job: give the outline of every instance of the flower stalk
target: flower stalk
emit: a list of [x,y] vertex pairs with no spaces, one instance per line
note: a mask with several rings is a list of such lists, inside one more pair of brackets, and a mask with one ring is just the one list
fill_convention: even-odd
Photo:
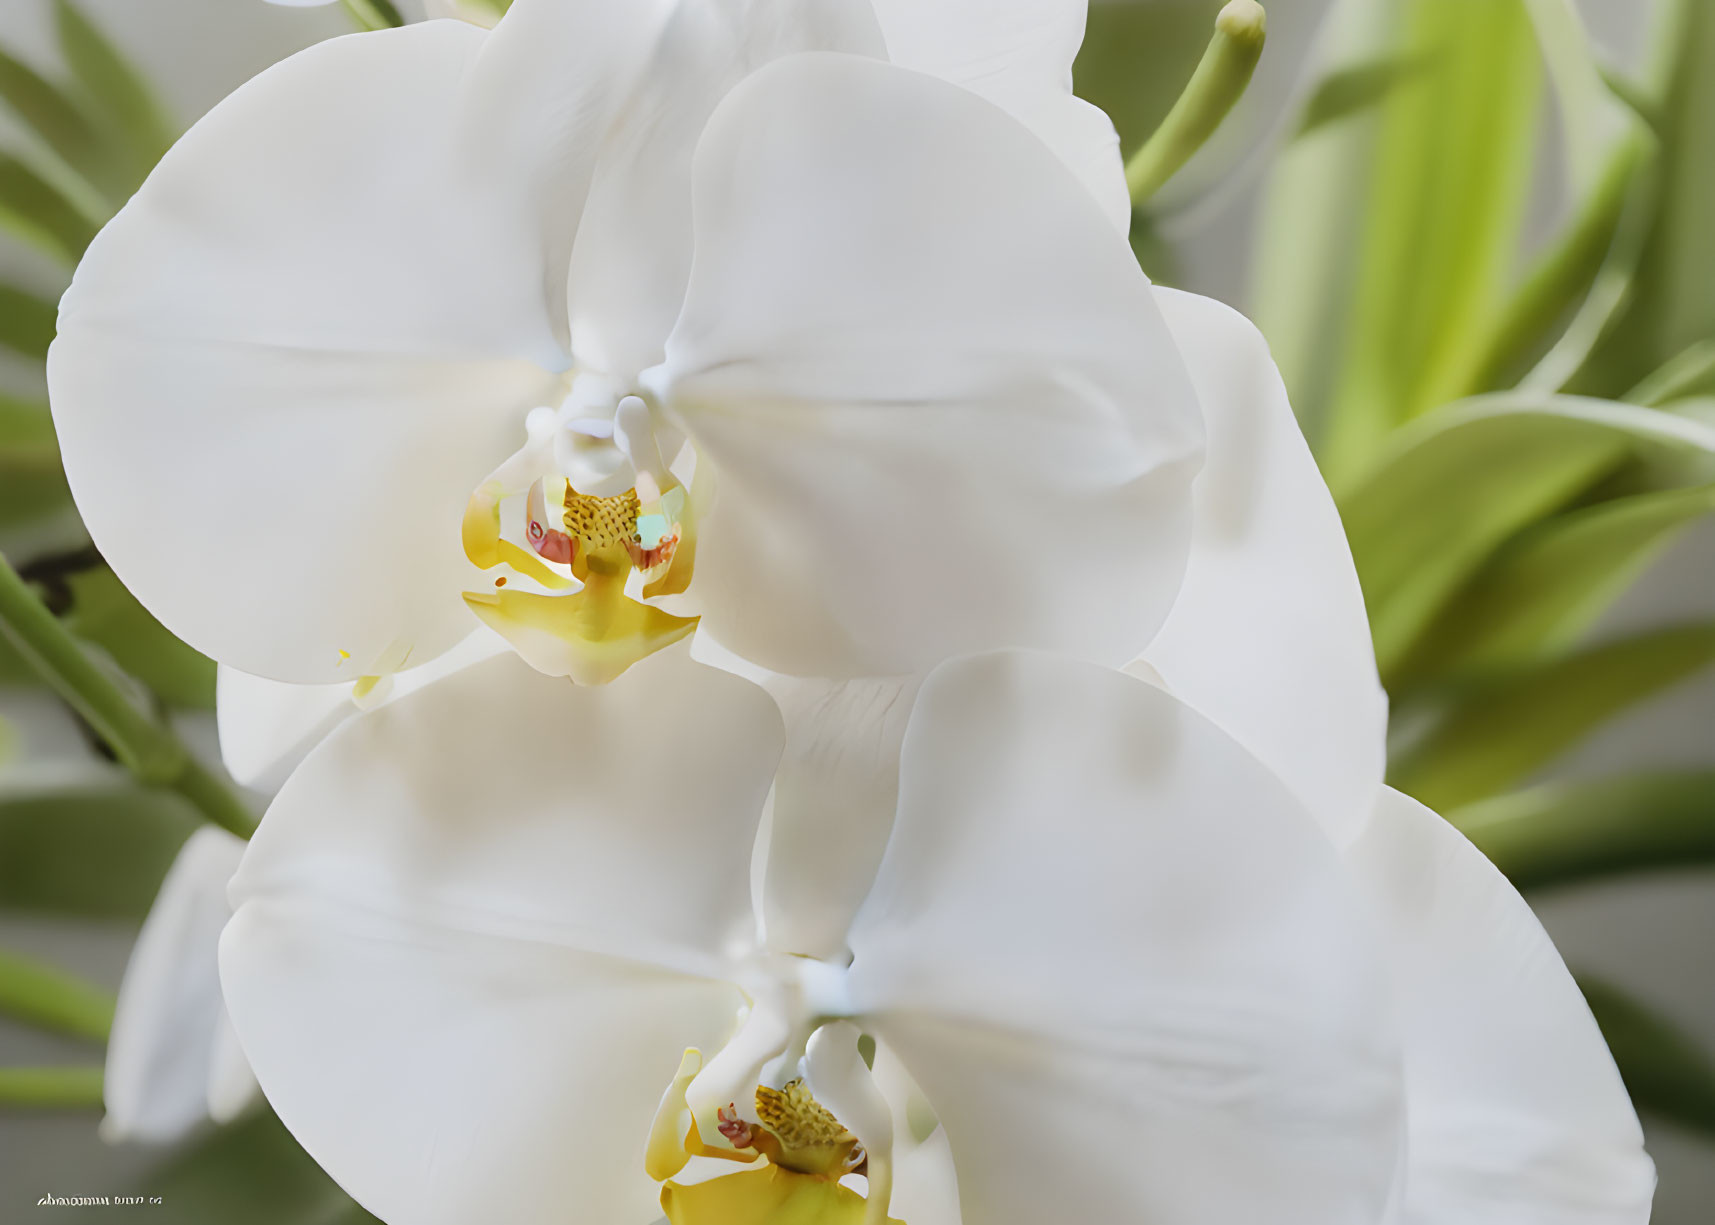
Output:
[[1261,55],[1266,37],[1266,15],[1257,0],[1231,0],[1217,15],[1213,37],[1185,89],[1148,140],[1126,163],[1126,178],[1133,205],[1141,204],[1157,192],[1212,136],[1248,86]]
[[99,1108],[103,1099],[103,1069],[97,1066],[0,1067],[0,1105],[18,1107],[73,1108]]
[[33,1026],[96,1041],[106,1041],[113,1018],[116,1003],[111,995],[75,977],[53,967],[0,950],[0,1011]]
[[169,727],[139,707],[89,655],[62,623],[46,608],[8,562],[0,558],[0,631],[49,685],[86,720],[126,768],[144,784],[172,789],[186,798],[206,819],[246,838],[255,829],[255,819],[231,789],[193,757]]

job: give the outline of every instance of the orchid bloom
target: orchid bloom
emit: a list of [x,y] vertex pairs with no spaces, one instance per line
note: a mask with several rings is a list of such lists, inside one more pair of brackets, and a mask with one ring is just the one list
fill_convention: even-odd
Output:
[[269,1100],[309,1152],[368,1209],[390,1223],[615,1221],[767,1225],[789,1222],[1024,1225],[1063,1220],[1358,1223],[1394,1218],[1429,1225],[1568,1220],[1617,1225],[1645,1221],[1653,1178],[1623,1086],[1578,991],[1524,902],[1456,831],[1400,794],[1380,792],[1373,818],[1345,848],[1265,765],[1214,724],[1153,683],[1061,655],[1007,651],[943,663],[919,688],[903,738],[895,820],[879,867],[834,860],[866,878],[838,955],[806,957],[752,917],[751,848],[784,735],[777,706],[743,678],[694,663],[682,646],[656,655],[604,690],[559,684],[502,655],[344,723],[289,778],[238,870],[220,961],[228,1008]]
[[257,1083],[235,1037],[220,992],[217,959],[218,937],[232,914],[226,890],[244,852],[244,841],[209,825],[192,833],[170,868],[140,932],[122,980],[109,1039],[104,1080],[105,1117],[100,1130],[108,1140],[164,1142],[178,1139],[206,1120],[231,1121],[259,1097]]
[[539,671],[600,683],[701,625],[725,646],[773,672],[832,677],[920,673],[951,654],[1023,644],[1124,664],[1166,615],[1183,566],[1202,427],[1183,360],[1123,237],[1123,188],[1111,125],[1067,88],[1083,5],[1019,0],[981,23],[960,3],[847,0],[518,0],[493,30],[441,20],[326,41],[264,72],[195,126],[91,248],[62,304],[49,382],[67,474],[93,538],[129,588],[175,633],[224,664],[275,681],[348,684],[423,664],[487,622]]

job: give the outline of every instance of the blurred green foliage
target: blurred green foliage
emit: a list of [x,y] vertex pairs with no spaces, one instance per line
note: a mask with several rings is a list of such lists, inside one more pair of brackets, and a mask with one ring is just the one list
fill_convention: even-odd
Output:
[[[1395,724],[1390,782],[1444,811],[1523,888],[1562,887],[1637,871],[1708,865],[1715,854],[1715,776],[1703,770],[1538,784],[1538,777],[1619,715],[1715,663],[1715,618],[1603,635],[1604,615],[1689,527],[1715,514],[1715,131],[1715,7],[1704,0],[1664,0],[1652,65],[1636,80],[1599,59],[1570,0],[1343,0],[1333,5],[1264,184],[1253,271],[1253,307],[1340,508],[1359,570]],[[1215,5],[1097,3],[1078,89],[1111,110],[1131,151],[1189,73]],[[1708,1132],[1715,1121],[1715,1072],[1690,1039],[1610,985],[1586,985],[1639,1105]],[[1140,213],[1139,258],[1154,276],[1175,270],[1155,217]],[[1564,203],[1541,242],[1543,197]]]

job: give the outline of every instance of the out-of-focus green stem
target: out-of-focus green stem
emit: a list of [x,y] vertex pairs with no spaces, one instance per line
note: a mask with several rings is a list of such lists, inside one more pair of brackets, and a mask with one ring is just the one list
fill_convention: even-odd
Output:
[[20,1067],[0,1068],[0,1106],[50,1108],[99,1108],[103,1100],[103,1069],[95,1066],[73,1066],[69,1067]]
[[0,557],[0,631],[56,692],[71,705],[112,749],[121,762],[143,783],[170,788],[185,796],[209,820],[244,838],[256,827],[254,817],[233,792],[197,761],[169,728],[137,706],[85,652],[81,645],[38,599],[7,561]]
[[1689,396],[1706,394],[1715,389],[1715,341],[1704,340],[1694,343],[1641,381],[1622,398],[1627,401],[1648,407],[1658,407]]
[[1468,376],[1457,381],[1460,396],[1493,389],[1508,383],[1539,347],[1548,333],[1595,280],[1614,241],[1634,182],[1651,151],[1651,139],[1640,130],[1619,141],[1595,186],[1559,241],[1543,254],[1503,308],[1485,351],[1479,355]]
[[106,1041],[116,1005],[112,996],[74,976],[47,965],[0,950],[0,1011],[34,1026],[98,1041]]
[[342,0],[344,6],[356,22],[365,30],[376,30],[405,25],[403,18],[391,0]]
[[1232,0],[1218,13],[1214,37],[1183,92],[1147,142],[1129,160],[1126,167],[1127,184],[1134,204],[1144,202],[1170,180],[1192,155],[1210,138],[1247,88],[1262,52],[1266,33],[1266,18],[1262,6],[1254,0]]

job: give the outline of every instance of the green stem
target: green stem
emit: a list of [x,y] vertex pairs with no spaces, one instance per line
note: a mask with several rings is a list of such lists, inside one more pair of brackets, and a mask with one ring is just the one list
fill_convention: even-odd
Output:
[[254,830],[255,819],[233,792],[196,761],[173,732],[134,703],[39,600],[6,560],[0,557],[0,631],[58,694],[73,707],[112,749],[122,764],[144,783],[177,790],[209,820],[244,838]]
[[1214,34],[1200,62],[1181,95],[1146,143],[1128,161],[1125,172],[1133,204],[1140,204],[1161,188],[1210,138],[1247,88],[1263,49],[1266,32],[1265,12],[1255,0],[1232,0],[1217,15]]
[[0,1068],[0,1106],[62,1108],[100,1108],[103,1100],[103,1069],[99,1067],[68,1066],[64,1067],[20,1067]]
[[391,0],[342,0],[345,8],[359,26],[366,30],[377,30],[405,25],[403,18]]
[[113,1020],[115,1001],[110,994],[56,968],[0,950],[0,1011],[34,1026],[97,1041],[106,1041]]

